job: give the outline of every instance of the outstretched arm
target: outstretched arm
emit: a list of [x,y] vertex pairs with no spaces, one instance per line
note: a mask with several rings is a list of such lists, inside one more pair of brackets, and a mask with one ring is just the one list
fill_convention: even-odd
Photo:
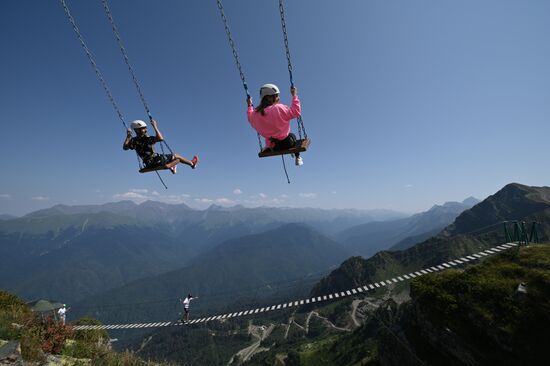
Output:
[[123,150],[127,150],[131,147],[129,147],[132,136],[131,128],[127,130],[127,135],[124,141],[123,146]]
[[163,136],[159,130],[157,124],[156,120],[152,119],[151,122],[151,124],[155,132],[156,136],[156,142],[159,142],[164,140]]

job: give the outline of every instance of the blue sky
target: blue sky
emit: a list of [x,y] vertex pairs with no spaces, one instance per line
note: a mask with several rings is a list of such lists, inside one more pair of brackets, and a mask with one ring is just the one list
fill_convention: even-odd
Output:
[[[214,0],[164,1],[109,1],[112,11],[147,100],[171,148],[186,157],[199,154],[202,162],[195,172],[181,165],[177,175],[162,174],[169,188],[165,191],[155,174],[139,175],[135,155],[121,150],[125,132],[93,72],[58,1],[17,1],[0,3],[1,83],[0,91],[4,136],[0,149],[3,167],[0,182],[0,213],[21,214],[58,203],[88,205],[127,198],[189,203],[193,207],[207,207],[210,203],[337,208],[389,208],[409,212],[425,210],[433,204],[475,196],[482,199],[510,182],[547,186],[550,179],[549,161],[550,111],[550,4],[546,1],[450,1],[359,1],[286,1],[287,21],[296,82],[302,102],[304,121],[313,146],[304,156],[305,166],[297,168],[287,161],[292,184],[287,185],[279,158],[257,159],[257,139],[246,120],[244,95]],[[282,102],[289,102],[288,79],[276,0],[226,0],[225,8],[254,99],[261,84],[272,82],[282,87]],[[146,117],[99,1],[67,1],[73,14],[127,121]]]

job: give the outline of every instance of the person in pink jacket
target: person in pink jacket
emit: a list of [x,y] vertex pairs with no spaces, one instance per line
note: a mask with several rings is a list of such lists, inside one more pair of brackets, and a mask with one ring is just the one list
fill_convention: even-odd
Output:
[[[290,132],[290,121],[295,118],[299,117],[301,113],[301,108],[300,101],[297,95],[297,91],[295,87],[291,88],[292,102],[290,106],[285,105],[280,103],[279,90],[277,86],[273,84],[266,84],[261,87],[260,92],[261,102],[255,109],[250,96],[248,99],[248,110],[247,112],[248,120],[253,128],[265,139],[266,148],[276,151],[289,149],[296,144],[296,136]],[[303,161],[299,153],[295,153],[295,162],[297,166],[303,165]]]

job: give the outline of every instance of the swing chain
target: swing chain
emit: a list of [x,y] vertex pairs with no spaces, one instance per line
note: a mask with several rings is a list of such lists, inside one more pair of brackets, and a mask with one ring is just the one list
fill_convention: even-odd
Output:
[[240,62],[235,43],[232,37],[228,22],[224,10],[223,5],[221,0],[217,0],[217,6],[220,11],[220,15],[222,19],[227,37],[228,37],[228,41],[231,48],[235,63],[238,69],[240,77],[248,99],[250,96],[247,83],[245,79],[245,76]]
[[[149,107],[146,101],[140,85],[134,70],[131,64],[126,50],[124,46],[119,32],[109,7],[107,0],[101,0],[107,17],[110,23],[118,45],[122,54],[125,64],[126,62],[127,67],[143,105],[146,112],[149,118],[151,123],[153,119]],[[164,139],[160,144],[163,156],[165,153],[163,145],[166,146],[172,155],[174,154],[167,142]]]
[[[239,74],[248,100],[250,98],[250,94],[248,89],[248,85],[246,81],[244,72],[243,72],[239,57],[237,51],[235,43],[232,37],[227,18],[225,14],[223,4],[221,0],[217,0],[217,4],[224,26],[225,31],[228,39],[229,44],[231,48],[235,63],[238,69]],[[264,150],[263,149],[263,145],[261,141],[261,137],[258,132],[257,135],[260,151]]]
[[85,42],[73,17],[65,1],[66,0],[60,0],[68,19],[71,24],[74,31],[92,66],[103,88],[107,95],[109,100],[123,125],[126,130],[129,129],[120,110],[102,74]]
[[[283,33],[285,50],[287,60],[287,64],[289,73],[291,88],[294,88],[293,75],[293,69],[292,67],[290,51],[288,37],[286,26],[285,14],[284,9],[283,0],[279,0],[279,9],[282,29]],[[301,117],[300,115],[297,119],[299,138],[302,139],[302,134],[305,139],[307,139],[307,134]]]
[[144,107],[147,114],[151,122],[152,116],[150,110],[146,101],[140,85],[133,69],[130,63],[128,55],[126,50],[122,42],[119,32],[115,23],[111,12],[108,5],[107,0],[102,0],[103,6],[106,14],[110,22],[112,29],[121,52],[124,60],[127,66]]
[[[125,130],[128,130],[128,126],[125,121],[123,116],[98,66],[95,61],[91,52],[87,46],[81,33],[65,1],[66,0],[59,0],[76,35],[90,62],[92,67],[116,113],[117,113],[118,117],[122,123]],[[143,103],[150,119],[152,118],[136,78],[128,61],[127,63]],[[143,164],[139,156],[136,151],[136,156],[139,168],[143,169]],[[117,40],[125,56],[125,60],[128,60],[121,42],[119,36],[117,36]],[[111,16],[110,18],[115,35],[119,35],[113,20]],[[165,188],[168,188],[158,173],[156,172],[158,177]],[[108,7],[105,10],[110,14]],[[166,145],[171,152],[172,152],[167,143]],[[104,1],[104,6],[108,6],[107,5]]]
[[292,88],[294,87],[293,78],[293,74],[292,72],[293,70],[291,62],[291,57],[290,52],[287,32],[286,25],[285,15],[284,11],[283,0],[279,0],[279,8],[281,23],[283,34],[287,61],[287,65],[290,77],[290,83]]

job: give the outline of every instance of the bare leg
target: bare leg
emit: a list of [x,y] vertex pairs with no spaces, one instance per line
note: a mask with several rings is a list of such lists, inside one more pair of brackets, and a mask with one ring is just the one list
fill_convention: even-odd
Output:
[[189,165],[190,167],[194,169],[197,164],[198,160],[197,156],[192,159],[194,160],[189,160],[185,158],[179,154],[174,154],[174,160],[176,160],[181,164]]
[[174,158],[180,162],[178,163],[180,163],[193,167],[194,165],[191,161],[185,158],[178,154],[174,154]]

